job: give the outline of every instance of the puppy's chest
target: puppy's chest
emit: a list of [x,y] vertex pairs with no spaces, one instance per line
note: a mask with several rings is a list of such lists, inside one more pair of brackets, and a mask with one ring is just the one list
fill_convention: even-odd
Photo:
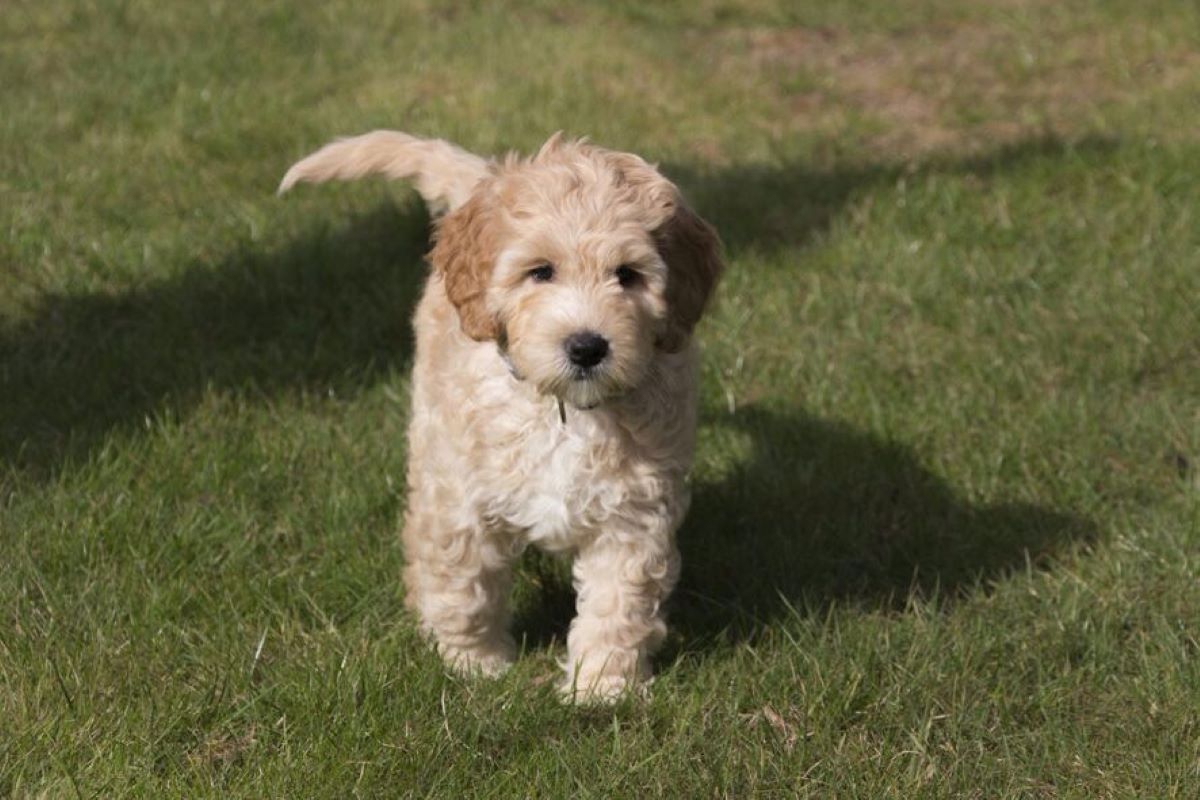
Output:
[[660,484],[653,477],[654,468],[639,456],[637,445],[613,421],[583,415],[595,412],[567,411],[567,423],[561,422],[555,409],[553,419],[530,420],[527,425],[510,430],[503,443],[490,450],[499,457],[493,460],[489,483],[492,483],[491,514],[522,533],[529,541],[551,550],[567,549],[615,517],[632,515],[653,498]]

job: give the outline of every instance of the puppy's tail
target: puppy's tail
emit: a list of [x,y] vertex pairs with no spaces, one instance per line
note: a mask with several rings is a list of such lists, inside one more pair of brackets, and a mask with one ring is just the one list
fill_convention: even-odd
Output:
[[478,182],[489,174],[489,162],[445,141],[419,138],[397,131],[379,130],[359,136],[337,139],[296,163],[286,173],[278,189],[280,195],[300,182],[322,182],[335,179],[350,180],[373,174],[382,174],[391,179],[410,179],[433,211],[437,213],[453,210],[465,202]]

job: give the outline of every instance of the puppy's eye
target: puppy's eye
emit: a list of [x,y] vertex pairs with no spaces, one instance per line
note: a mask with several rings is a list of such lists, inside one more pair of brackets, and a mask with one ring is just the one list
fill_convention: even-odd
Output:
[[554,269],[552,265],[547,264],[543,264],[529,270],[527,274],[533,281],[543,283],[551,281],[554,275]]
[[627,265],[621,265],[615,271],[615,275],[619,284],[623,288],[628,288],[637,284],[641,276],[639,272],[633,268]]

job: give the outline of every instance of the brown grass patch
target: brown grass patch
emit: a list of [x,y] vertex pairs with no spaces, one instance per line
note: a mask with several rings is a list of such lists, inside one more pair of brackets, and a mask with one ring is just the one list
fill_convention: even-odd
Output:
[[849,118],[864,121],[872,148],[912,155],[936,150],[967,149],[1011,141],[1037,133],[1077,134],[1111,116],[1173,91],[1200,86],[1200,50],[1183,44],[1165,45],[1149,31],[1138,27],[1032,31],[999,24],[972,22],[886,34],[807,28],[744,29],[721,35],[722,70],[747,70],[759,86],[778,93],[781,127],[823,130],[845,128]]
[[193,767],[222,768],[235,764],[257,744],[255,725],[251,725],[242,735],[234,736],[221,732],[215,733],[188,753],[188,761]]

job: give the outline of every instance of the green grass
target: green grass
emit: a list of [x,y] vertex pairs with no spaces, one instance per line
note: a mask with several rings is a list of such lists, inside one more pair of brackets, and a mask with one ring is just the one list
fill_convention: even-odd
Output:
[[[500,796],[543,797],[1193,797],[1200,780],[1200,142],[1200,12],[1187,2],[746,2],[562,4],[24,2],[0,13],[0,796],[28,797]],[[651,699],[606,710],[567,708],[552,693],[572,598],[561,563],[529,557],[515,592],[524,659],[501,681],[467,681],[446,675],[403,611],[397,521],[402,510],[411,308],[422,279],[428,219],[409,190],[376,182],[272,195],[287,165],[329,138],[379,125],[446,137],[482,152],[533,147],[559,127],[657,160],[724,235],[730,267],[718,307],[704,324],[703,410],[693,511],[680,536],[686,564]]]

